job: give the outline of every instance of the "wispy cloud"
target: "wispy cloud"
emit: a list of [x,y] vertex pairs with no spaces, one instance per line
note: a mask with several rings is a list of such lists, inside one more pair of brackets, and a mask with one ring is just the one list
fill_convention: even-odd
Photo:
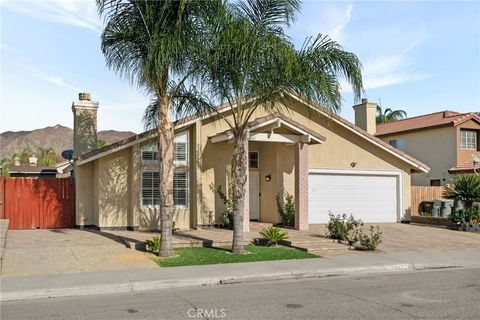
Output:
[[66,82],[62,77],[55,75],[42,72],[33,67],[24,64],[18,63],[17,66],[25,70],[35,77],[41,79],[50,83],[61,87],[65,87],[72,90],[77,92],[81,92],[82,90],[77,87]]
[[95,5],[95,1],[63,0],[43,0],[39,1],[29,0],[1,0],[0,5],[5,8],[12,10],[16,12],[28,15],[38,19],[84,28],[99,32],[102,25],[97,13]]
[[[364,87],[366,90],[422,80],[428,78],[428,74],[419,70],[418,65],[415,59],[407,54],[421,42],[421,40],[417,40],[405,49],[398,53],[388,55],[384,55],[368,60],[363,66],[363,75]],[[352,90],[344,80],[342,86],[344,92],[349,92]]]

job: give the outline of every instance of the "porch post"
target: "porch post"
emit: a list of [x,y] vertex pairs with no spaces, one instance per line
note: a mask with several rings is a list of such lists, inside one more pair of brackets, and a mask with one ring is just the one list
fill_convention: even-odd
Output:
[[249,142],[247,138],[245,149],[246,149],[247,157],[247,177],[245,185],[245,192],[244,213],[244,218],[243,231],[245,232],[249,232],[250,215],[249,214]]
[[308,230],[309,227],[308,222],[308,144],[301,143],[297,143],[295,146],[295,229],[300,230]]

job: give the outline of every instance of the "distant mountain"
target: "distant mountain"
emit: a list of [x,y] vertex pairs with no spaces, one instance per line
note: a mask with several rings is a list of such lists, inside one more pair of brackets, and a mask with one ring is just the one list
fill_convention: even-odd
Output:
[[[27,147],[35,152],[38,147],[46,148],[50,147],[54,149],[56,154],[60,155],[63,150],[72,149],[73,147],[73,129],[60,125],[55,126],[47,127],[30,131],[19,131],[15,132],[11,131],[7,131],[0,134],[0,159],[6,158],[10,159],[15,152],[18,152]],[[134,132],[126,131],[105,130],[105,131],[98,131],[98,140],[104,140],[108,144],[121,140],[135,134]]]

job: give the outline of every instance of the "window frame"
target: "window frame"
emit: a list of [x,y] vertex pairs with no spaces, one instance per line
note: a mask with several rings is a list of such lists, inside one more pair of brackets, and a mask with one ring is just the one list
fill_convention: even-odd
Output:
[[[160,208],[160,186],[159,184],[158,191],[159,195],[158,200],[159,204],[155,204],[155,199],[152,193],[152,204],[144,204],[143,189],[143,184],[144,178],[143,174],[144,172],[155,173],[159,173],[159,171],[158,170],[150,169],[146,169],[142,168],[141,170],[140,183],[140,204],[142,208]],[[153,182],[152,180],[152,192],[154,191]]]
[[[141,157],[141,162],[145,164],[149,164],[158,163],[158,147],[156,143],[151,143],[149,144],[143,146],[142,145],[140,159]],[[144,152],[152,152],[155,156],[156,153],[156,158],[154,155],[154,159],[152,160],[148,159],[144,159],[143,156]]]
[[[183,168],[178,168],[174,170],[173,185],[173,192],[172,196],[173,200],[173,207],[176,208],[187,208],[189,207],[190,195],[189,196],[190,189],[189,168],[181,167]],[[176,204],[175,201],[175,174],[179,172],[185,172],[185,204]]]
[[[259,169],[259,152],[257,151],[249,151],[248,154],[248,169]],[[256,167],[252,167],[251,164],[251,159],[250,155],[252,154],[256,154]]]
[[[460,129],[460,148],[463,150],[471,150],[475,151],[478,150],[478,131],[474,130],[464,129]],[[473,147],[469,147],[468,144],[468,134],[472,134],[473,136]],[[465,132],[465,141],[464,141],[463,137]],[[465,142],[465,146],[463,143]]]
[[[173,144],[174,152],[173,158],[173,162],[175,166],[187,166],[189,162],[189,153],[190,155],[189,148],[189,132],[187,131],[183,131],[178,133],[177,133],[174,138]],[[185,160],[177,160],[175,155],[176,145],[176,144],[180,143],[184,143],[185,145]],[[176,140],[185,140],[183,141],[174,141]]]

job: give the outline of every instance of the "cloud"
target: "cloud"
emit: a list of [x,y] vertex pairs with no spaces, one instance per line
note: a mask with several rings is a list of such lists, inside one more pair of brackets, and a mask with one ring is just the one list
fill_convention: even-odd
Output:
[[[364,87],[366,90],[422,80],[428,78],[429,75],[419,70],[415,59],[409,56],[408,53],[419,44],[422,40],[416,40],[405,49],[398,53],[376,57],[369,60],[363,64],[363,79]],[[342,81],[343,92],[351,92],[351,88],[346,81]]]
[[35,18],[57,23],[69,25],[88,29],[93,31],[100,32],[102,25],[96,10],[95,1],[67,0],[42,0],[38,1],[18,0],[1,0],[0,5],[4,8],[9,9],[18,13],[29,15]]
[[53,84],[61,87],[65,87],[77,92],[81,92],[82,90],[66,82],[63,78],[56,75],[48,74],[40,71],[30,66],[18,63],[17,66],[27,71],[32,75],[38,78]]

